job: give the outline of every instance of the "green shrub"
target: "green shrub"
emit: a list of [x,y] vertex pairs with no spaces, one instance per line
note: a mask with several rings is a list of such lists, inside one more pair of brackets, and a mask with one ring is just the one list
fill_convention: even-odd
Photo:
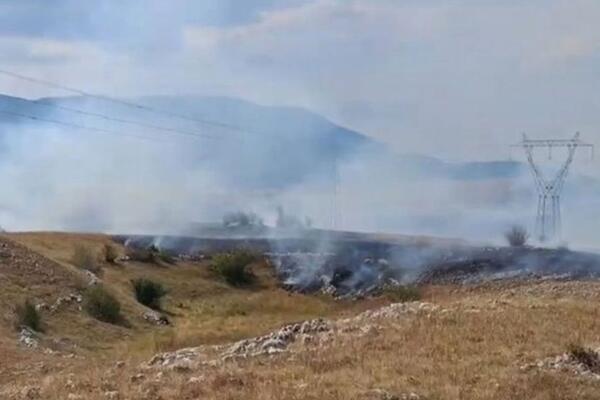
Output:
[[147,263],[151,263],[155,262],[155,254],[153,250],[152,252],[153,247],[152,245],[150,248],[146,248],[130,247],[127,248],[127,255],[130,260],[140,262]]
[[158,310],[160,309],[160,301],[163,296],[167,294],[167,291],[162,284],[145,278],[139,278],[131,281],[135,296],[138,302],[148,307]]
[[89,271],[95,274],[99,274],[101,272],[101,268],[97,261],[97,260],[92,251],[88,248],[79,244],[75,248],[72,260],[72,263],[77,267],[81,269]]
[[256,260],[256,256],[248,251],[236,251],[232,253],[224,253],[215,255],[212,259],[212,269],[224,279],[228,284],[235,286],[241,286],[251,284],[254,280],[254,276],[248,268],[250,264]]
[[393,302],[402,303],[407,302],[416,301],[420,300],[422,296],[420,288],[416,286],[408,285],[404,285],[400,286],[393,286],[389,287],[384,290],[384,294]]
[[529,238],[529,234],[525,228],[521,226],[516,225],[512,227],[505,233],[505,237],[507,241],[511,247],[522,247],[526,245]]
[[107,263],[114,264],[119,256],[118,253],[117,249],[114,245],[110,244],[105,244],[104,249],[104,258]]
[[84,293],[83,300],[83,306],[87,313],[93,317],[101,321],[115,324],[122,321],[121,308],[119,301],[101,285],[97,285],[87,289]]
[[42,327],[41,316],[37,309],[35,307],[30,301],[26,300],[23,304],[18,304],[15,308],[15,324],[17,328],[25,326],[35,331],[41,332],[43,331]]
[[158,259],[163,262],[169,264],[175,264],[176,260],[174,256],[170,253],[166,251],[162,250],[158,250],[155,254],[155,258]]

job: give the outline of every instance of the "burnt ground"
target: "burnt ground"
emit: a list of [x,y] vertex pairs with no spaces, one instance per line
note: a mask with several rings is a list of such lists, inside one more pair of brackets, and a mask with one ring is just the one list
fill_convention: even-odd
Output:
[[130,246],[143,247],[154,245],[173,254],[189,256],[199,255],[206,256],[219,252],[247,249],[264,254],[273,265],[283,286],[293,291],[310,292],[325,290],[339,295],[371,293],[389,284],[467,284],[493,280],[553,278],[572,279],[594,279],[600,277],[600,254],[572,251],[566,248],[506,247],[485,247],[469,245],[460,242],[425,240],[393,240],[386,238],[325,234],[321,232],[300,237],[280,238],[214,238],[131,236],[119,236],[118,240]]

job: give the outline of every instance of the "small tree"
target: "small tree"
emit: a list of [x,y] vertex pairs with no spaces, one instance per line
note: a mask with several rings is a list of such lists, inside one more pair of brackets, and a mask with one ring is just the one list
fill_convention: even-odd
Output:
[[101,321],[115,324],[122,320],[121,313],[121,307],[119,301],[101,285],[97,285],[92,287],[91,287],[84,292],[83,306],[87,313],[93,317]]
[[90,271],[95,274],[100,274],[101,270],[96,258],[93,253],[90,249],[82,245],[77,245],[75,248],[72,260],[72,263],[79,268]]
[[161,310],[160,301],[163,296],[167,294],[167,291],[162,284],[145,278],[139,278],[131,281],[135,296],[138,302],[146,306],[156,310]]
[[221,276],[231,285],[236,286],[241,286],[249,284],[254,280],[254,276],[248,268],[249,265],[256,260],[256,256],[248,251],[239,250],[232,253],[226,253],[215,255],[212,262],[212,269]]
[[165,250],[158,249],[154,254],[155,259],[157,259],[165,263],[170,264],[174,264],[176,263],[176,259],[172,252]]
[[514,225],[505,233],[505,237],[510,246],[515,247],[522,247],[526,244],[529,239],[529,235],[527,231],[524,227],[518,225]]
[[147,263],[151,263],[155,262],[155,253],[152,249],[155,247],[153,245],[149,248],[131,247],[127,247],[127,255],[130,260],[140,262]]
[[105,244],[104,247],[104,257],[106,262],[112,264],[116,263],[115,262],[118,257],[118,253],[117,249],[114,245],[110,244]]
[[41,332],[43,331],[42,327],[41,316],[35,306],[27,299],[24,303],[18,304],[15,308],[15,324],[17,328],[25,326],[35,331]]

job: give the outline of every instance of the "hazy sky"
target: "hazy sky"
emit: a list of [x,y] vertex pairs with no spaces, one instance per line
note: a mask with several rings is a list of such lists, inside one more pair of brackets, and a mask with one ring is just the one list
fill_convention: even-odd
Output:
[[[388,143],[403,152],[423,152],[458,159],[506,158],[508,144],[517,140],[523,130],[534,136],[566,136],[579,129],[587,140],[600,142],[600,3],[596,0],[269,0],[143,0],[90,2],[78,0],[0,0],[0,67],[109,95],[171,94],[216,94],[240,97],[264,103],[303,106]],[[0,76],[0,92],[29,97],[61,94]]]

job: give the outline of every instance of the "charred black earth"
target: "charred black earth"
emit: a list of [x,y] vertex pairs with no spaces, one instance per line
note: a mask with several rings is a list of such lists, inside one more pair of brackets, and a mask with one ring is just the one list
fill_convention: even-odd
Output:
[[458,241],[445,241],[403,237],[398,238],[367,236],[348,233],[334,234],[322,232],[313,233],[296,237],[248,238],[210,238],[167,236],[119,236],[115,239],[131,247],[148,247],[153,245],[162,250],[181,257],[209,256],[214,253],[247,249],[264,254],[276,270],[282,285],[290,290],[305,292],[327,291],[337,295],[366,294],[380,290],[387,285],[408,284],[468,284],[495,280],[551,278],[574,279],[596,279],[600,277],[600,255],[563,249],[524,247],[485,247],[469,245]]

